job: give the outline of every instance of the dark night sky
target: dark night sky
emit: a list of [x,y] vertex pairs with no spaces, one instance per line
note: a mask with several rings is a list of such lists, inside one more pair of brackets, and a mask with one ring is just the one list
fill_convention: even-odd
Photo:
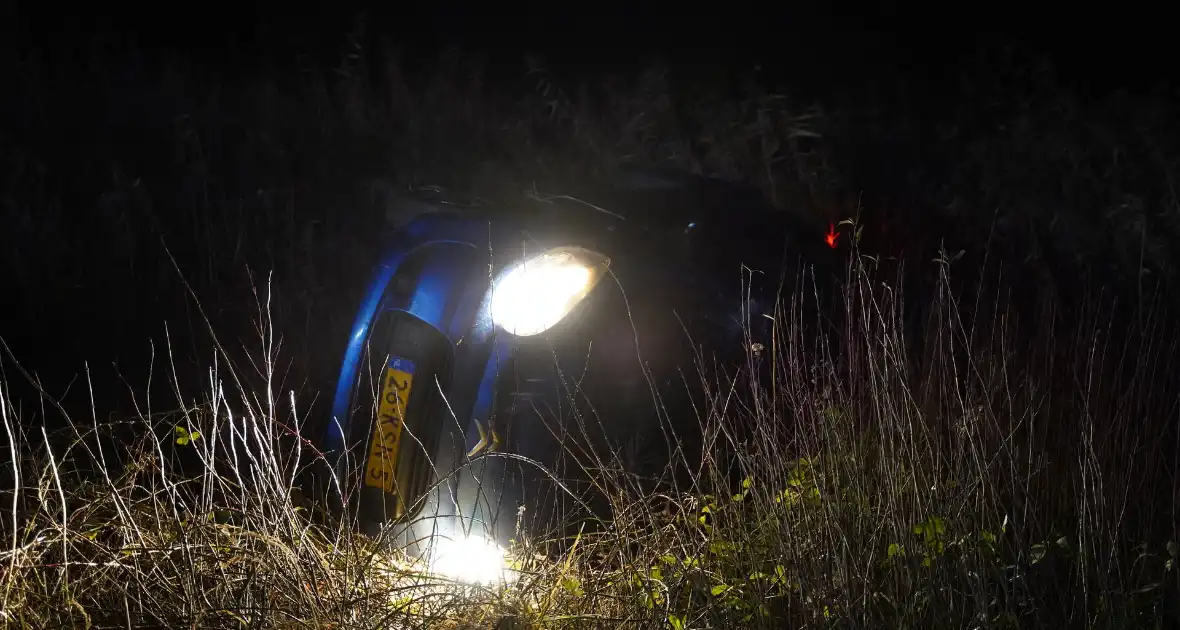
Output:
[[[1140,92],[1162,88],[1176,97],[1173,39],[1143,25],[1164,22],[1161,16],[1119,5],[1121,14],[1089,13],[1076,5],[1057,12],[1029,3],[1007,7],[991,1],[971,10],[955,3],[898,9],[899,3],[779,3],[757,10],[734,3],[712,3],[692,16],[689,3],[638,9],[606,15],[599,2],[575,5],[587,15],[514,11],[492,3],[479,6],[437,3],[413,9],[389,0],[368,8],[370,47],[380,34],[403,49],[403,61],[431,70],[431,55],[447,44],[489,52],[489,78],[520,79],[523,52],[536,52],[557,76],[583,76],[636,69],[643,58],[658,53],[672,62],[733,64],[739,73],[759,62],[769,83],[785,86],[792,95],[827,103],[831,94],[875,104],[893,97],[924,114],[958,106],[956,89],[967,63],[980,68],[980,50],[1001,41],[1016,42],[1034,51],[1051,52],[1059,79],[1097,93],[1126,86]],[[94,77],[82,76],[93,55],[104,50],[133,51],[143,64],[175,65],[213,77],[294,71],[298,55],[309,54],[328,66],[336,63],[360,7],[351,1],[278,5],[197,3],[95,4],[81,12],[62,3],[0,2],[0,72],[31,57],[52,62],[47,65],[74,100],[85,101],[85,90],[118,74],[119,60]],[[82,154],[69,129],[95,123],[83,116],[65,119],[52,131],[68,140],[41,153]],[[0,129],[31,145],[42,141],[41,135],[5,124]],[[61,109],[68,117],[86,109],[69,100]],[[0,76],[0,91],[20,83],[16,78]],[[119,134],[116,120],[111,132],[90,134],[98,138]],[[1034,19],[1035,12],[1054,13],[1045,19]]]
[[371,33],[381,32],[409,51],[432,51],[445,43],[492,52],[491,62],[519,63],[522,51],[542,52],[551,69],[577,68],[579,73],[627,68],[646,55],[659,51],[674,61],[761,63],[766,73],[802,88],[904,82],[919,90],[940,91],[941,82],[954,78],[956,65],[979,47],[996,42],[995,31],[1038,51],[1051,51],[1062,78],[1089,89],[1131,88],[1144,91],[1173,76],[1170,38],[1153,36],[1156,15],[1123,2],[1119,15],[1073,7],[1052,12],[1049,5],[988,3],[973,9],[957,3],[916,5],[891,2],[843,2],[733,5],[732,13],[693,11],[687,5],[631,6],[629,12],[606,13],[602,3],[584,7],[585,14],[515,10],[498,5],[432,3],[411,9],[402,3],[330,2],[297,9],[292,5],[165,4],[66,11],[47,3],[10,5],[20,16],[9,20],[9,42],[27,50],[30,46],[60,57],[105,30],[104,42],[132,42],[149,56],[185,60],[228,74],[250,70],[263,58],[280,67],[306,51],[331,59],[338,56],[345,34],[360,9],[367,11]]

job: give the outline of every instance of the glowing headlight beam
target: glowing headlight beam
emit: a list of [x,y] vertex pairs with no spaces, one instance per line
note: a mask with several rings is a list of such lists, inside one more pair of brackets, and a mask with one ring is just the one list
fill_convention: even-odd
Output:
[[587,295],[597,282],[607,260],[590,252],[568,248],[558,248],[527,260],[505,271],[492,287],[491,314],[494,323],[516,336],[530,336],[542,333],[557,324]]
[[470,584],[491,585],[502,581],[509,582],[513,576],[505,551],[493,542],[480,536],[470,536],[461,538],[437,538],[434,542],[434,548],[429,565],[432,573],[456,581]]

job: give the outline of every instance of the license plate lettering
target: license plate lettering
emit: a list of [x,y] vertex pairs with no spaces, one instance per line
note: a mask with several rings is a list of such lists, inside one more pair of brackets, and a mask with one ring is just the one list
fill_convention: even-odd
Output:
[[396,494],[396,476],[401,437],[405,420],[405,411],[412,385],[414,367],[412,361],[396,358],[390,361],[383,375],[376,420],[369,450],[367,468],[364,478],[366,486],[377,488],[389,494]]

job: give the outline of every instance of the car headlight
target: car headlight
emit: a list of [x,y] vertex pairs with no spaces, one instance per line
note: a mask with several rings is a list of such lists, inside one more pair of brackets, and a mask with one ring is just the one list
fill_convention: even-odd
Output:
[[488,585],[503,581],[510,581],[513,576],[505,550],[493,542],[481,536],[473,535],[457,537],[438,537],[434,540],[429,565],[431,572],[455,581],[471,584]]
[[492,287],[491,314],[494,323],[516,336],[530,336],[544,332],[562,320],[596,285],[608,263],[607,258],[584,249],[568,247],[554,249],[519,263],[503,272]]

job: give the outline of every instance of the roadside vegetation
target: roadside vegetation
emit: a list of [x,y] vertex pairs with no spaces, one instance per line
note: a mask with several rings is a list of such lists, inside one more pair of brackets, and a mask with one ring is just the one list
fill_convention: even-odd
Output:
[[[752,79],[738,88],[655,62],[636,74],[582,84],[534,65],[510,86],[485,84],[478,55],[446,54],[428,76],[407,76],[393,56],[347,43],[338,64],[221,82],[180,67],[126,66],[96,55],[91,79],[70,86],[30,58],[13,65],[16,89],[0,133],[0,259],[9,306],[0,335],[0,408],[7,464],[0,479],[0,622],[13,628],[388,628],[1173,627],[1180,625],[1177,335],[1171,278],[1180,207],[1174,183],[1180,148],[1164,97],[1079,98],[1036,65],[1010,60],[1002,75],[975,73],[960,107],[931,122],[901,110],[863,111],[851,103],[801,103]],[[570,194],[622,164],[676,167],[754,186],[777,208],[837,225],[849,261],[838,331],[805,316],[806,290],[784,295],[775,315],[775,339],[741,366],[693,365],[709,396],[698,417],[707,447],[686,488],[640,491],[622,468],[594,473],[613,518],[572,537],[523,532],[512,548],[512,582],[482,587],[448,583],[387,546],[323,517],[303,489],[305,472],[316,462],[326,390],[381,226],[399,219],[393,197],[408,186],[435,186],[509,204],[541,193]],[[914,308],[923,315],[920,339],[904,323]]]

